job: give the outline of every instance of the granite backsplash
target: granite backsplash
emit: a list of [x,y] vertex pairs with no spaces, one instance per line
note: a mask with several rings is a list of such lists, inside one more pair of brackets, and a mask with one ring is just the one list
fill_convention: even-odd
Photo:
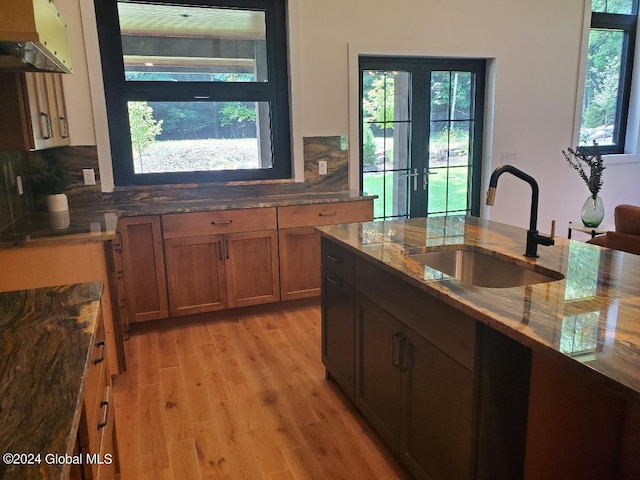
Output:
[[[304,137],[304,183],[296,183],[288,180],[257,182],[235,182],[220,184],[192,185],[164,185],[153,187],[117,187],[113,193],[102,193],[101,189],[97,151],[96,146],[69,146],[33,152],[0,152],[0,230],[9,225],[26,212],[44,209],[43,200],[33,198],[29,183],[29,172],[37,168],[38,164],[48,159],[65,164],[72,178],[72,184],[66,192],[71,208],[75,205],[90,205],[94,203],[128,201],[187,200],[225,198],[233,198],[237,196],[260,196],[270,194],[277,189],[277,193],[292,194],[348,191],[348,147],[346,137],[334,136]],[[82,171],[86,168],[93,168],[96,174],[96,186],[84,186]],[[321,159],[327,162],[327,175],[319,176],[318,171],[318,163]],[[25,194],[19,196],[16,181],[16,176],[22,176]]]

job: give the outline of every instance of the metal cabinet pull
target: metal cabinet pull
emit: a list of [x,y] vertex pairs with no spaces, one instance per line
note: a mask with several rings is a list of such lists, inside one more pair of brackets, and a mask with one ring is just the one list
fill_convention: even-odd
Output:
[[219,240],[215,243],[217,244],[218,256],[219,261],[222,261],[223,259],[223,250],[222,252],[223,247],[222,240]]
[[100,408],[104,408],[104,412],[102,421],[98,423],[97,428],[99,430],[100,430],[106,426],[108,422],[109,406],[109,402],[105,400],[104,400],[100,402]]
[[66,118],[62,116],[58,117],[60,123],[62,124],[62,132],[61,137],[65,139],[69,137],[68,130],[68,126]]
[[51,138],[52,134],[51,133],[51,124],[50,119],[48,114],[44,112],[40,112],[40,117],[45,120],[44,121],[45,128],[41,130],[46,131],[46,135],[43,131],[43,139],[47,140]]
[[334,285],[338,286],[342,284],[341,280],[339,278],[331,276],[327,276],[326,278],[328,282]]
[[336,211],[332,212],[325,213],[323,212],[318,213],[318,216],[323,217],[329,217],[336,216],[338,212]]
[[399,367],[400,361],[400,341],[402,337],[402,333],[395,333],[392,338],[392,365],[395,367]]
[[403,337],[401,340],[399,345],[400,351],[399,355],[400,359],[400,363],[399,368],[401,372],[406,372],[409,367],[409,359],[410,345],[407,337]]
[[228,224],[232,224],[232,220],[225,220],[223,221],[211,221],[211,225],[219,225]]
[[225,240],[226,259],[229,259],[229,241],[230,240],[226,239]]
[[95,344],[96,349],[97,348],[101,347],[102,349],[101,356],[93,360],[94,365],[96,365],[104,361],[106,353],[106,342],[104,341],[100,341]]
[[334,256],[330,254],[326,256],[328,257],[327,258],[335,263],[341,264],[343,263],[343,259]]

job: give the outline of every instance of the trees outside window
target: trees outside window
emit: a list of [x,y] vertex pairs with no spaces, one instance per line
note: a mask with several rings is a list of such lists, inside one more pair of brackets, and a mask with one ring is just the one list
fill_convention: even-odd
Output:
[[630,93],[638,9],[638,0],[593,0],[591,24],[589,35],[588,54],[580,135],[580,144],[587,148],[595,141],[599,144],[602,153],[624,153],[625,139]]

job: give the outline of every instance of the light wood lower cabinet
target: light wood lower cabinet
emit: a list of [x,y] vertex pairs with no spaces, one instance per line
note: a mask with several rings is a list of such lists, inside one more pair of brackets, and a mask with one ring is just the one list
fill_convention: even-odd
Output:
[[85,390],[80,423],[78,433],[78,448],[83,458],[83,479],[88,480],[113,480],[117,478],[118,464],[115,425],[115,411],[108,362],[108,354],[102,316],[100,316],[94,343],[90,355],[88,372],[85,381]]
[[166,280],[161,224],[159,216],[138,216],[121,218],[118,222],[118,230],[121,236],[122,248],[122,263],[128,318],[131,323],[166,318],[169,312],[168,308]]
[[171,316],[184,315],[272,302],[280,300],[278,249],[275,208],[253,209],[163,215],[169,304]]
[[289,300],[320,295],[321,280],[320,263],[320,234],[314,227],[323,225],[369,221],[373,219],[373,200],[364,200],[339,203],[331,203],[278,207],[281,300]]

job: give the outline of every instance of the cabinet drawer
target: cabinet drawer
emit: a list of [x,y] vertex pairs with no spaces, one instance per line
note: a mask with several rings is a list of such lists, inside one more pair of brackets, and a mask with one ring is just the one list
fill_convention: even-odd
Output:
[[163,235],[165,239],[172,238],[255,231],[276,229],[276,207],[260,208],[233,210],[226,210],[172,214],[162,215]]
[[369,221],[373,219],[373,200],[365,200],[363,201],[355,201],[340,203],[329,203],[306,205],[278,207],[278,222],[279,228],[287,228],[356,222]]
[[[105,381],[106,359],[107,350],[105,340],[105,333],[103,324],[100,321],[96,335],[93,347],[90,354],[88,371],[85,382],[84,397],[84,407],[87,413],[87,419],[91,421],[94,412],[98,403],[98,396],[103,394],[103,385]],[[87,443],[83,441],[83,446]]]
[[355,258],[354,254],[334,243],[324,238],[321,238],[321,265],[328,273],[336,275],[345,282],[353,285],[355,273]]

